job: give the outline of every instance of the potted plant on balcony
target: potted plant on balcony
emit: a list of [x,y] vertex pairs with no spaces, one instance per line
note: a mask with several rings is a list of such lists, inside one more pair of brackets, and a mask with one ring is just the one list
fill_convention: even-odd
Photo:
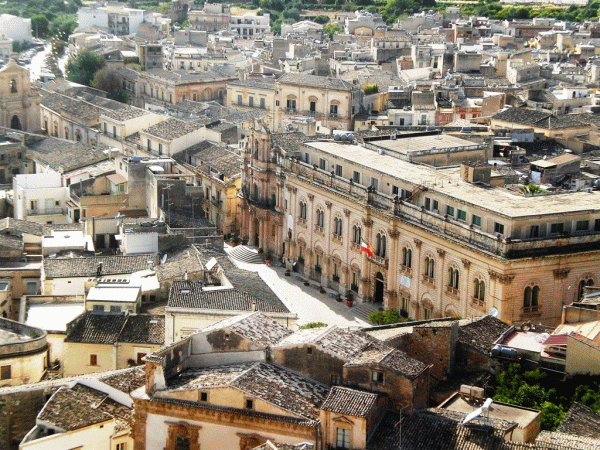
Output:
[[237,246],[240,240],[238,236],[234,233],[233,233],[230,238],[230,245],[233,247]]
[[270,250],[267,250],[265,254],[265,264],[269,267],[272,261],[272,255]]
[[348,291],[347,296],[346,303],[348,307],[352,307],[353,305],[353,293],[352,291]]

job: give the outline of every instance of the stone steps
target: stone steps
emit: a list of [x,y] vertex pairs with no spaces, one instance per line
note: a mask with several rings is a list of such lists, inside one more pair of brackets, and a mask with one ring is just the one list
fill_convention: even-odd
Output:
[[243,245],[238,245],[230,249],[229,249],[228,253],[231,258],[236,260],[250,264],[264,264],[263,257],[255,250]]

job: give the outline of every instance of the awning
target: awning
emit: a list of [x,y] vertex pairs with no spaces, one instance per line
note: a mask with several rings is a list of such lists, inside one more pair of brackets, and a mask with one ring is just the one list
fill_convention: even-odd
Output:
[[127,179],[121,175],[116,173],[114,174],[107,175],[107,179],[111,182],[116,185],[122,184],[128,181],[127,180]]

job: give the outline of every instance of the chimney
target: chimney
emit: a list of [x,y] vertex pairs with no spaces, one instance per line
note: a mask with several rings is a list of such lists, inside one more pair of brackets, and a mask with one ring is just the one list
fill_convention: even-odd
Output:
[[188,279],[188,273],[186,269],[183,276],[183,278],[186,282]]

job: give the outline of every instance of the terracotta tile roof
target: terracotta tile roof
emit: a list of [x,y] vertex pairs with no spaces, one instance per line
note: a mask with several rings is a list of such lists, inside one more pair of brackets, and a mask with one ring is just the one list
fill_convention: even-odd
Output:
[[70,388],[64,386],[58,389],[41,410],[38,416],[38,420],[48,423],[64,431],[74,430],[113,419],[117,421],[117,430],[126,429],[132,425],[132,409],[113,400],[106,393],[78,383]]
[[182,279],[187,270],[188,275],[192,275],[203,271],[203,266],[200,259],[200,255],[196,248],[192,245],[189,246],[181,247],[169,252],[165,263],[161,264],[156,267],[157,277],[159,281],[169,280],[177,278]]
[[504,333],[511,327],[498,319],[488,315],[471,321],[460,321],[459,326],[458,341],[462,344],[467,345],[483,352],[487,352],[491,351],[492,344]]
[[123,392],[128,393],[144,385],[145,385],[145,366],[137,366],[135,367],[103,374],[103,376],[99,379],[104,383]]
[[280,342],[277,346],[282,347],[309,344],[320,346],[323,350],[334,354],[342,359],[349,360],[358,355],[365,349],[378,341],[363,333],[341,329],[336,326],[328,326],[330,327],[299,330]]
[[334,77],[330,77],[311,75],[300,73],[286,73],[277,80],[277,85],[291,85],[313,87],[313,88],[344,91],[349,91],[356,90],[359,88],[351,83],[350,83]]
[[585,127],[591,124],[598,124],[600,118],[592,114],[568,114],[556,116],[549,113],[521,107],[522,108],[510,108],[504,111],[499,112],[492,116],[492,119],[519,124],[522,126],[528,126],[549,129],[561,129],[575,127]]
[[541,431],[536,440],[536,445],[540,446],[543,445],[547,445],[553,448],[561,449],[586,450],[596,450],[600,448],[600,439],[598,438],[576,436],[558,432]]
[[89,146],[80,142],[74,142],[53,137],[36,138],[36,140],[28,145],[28,155],[31,159],[48,166],[57,172],[62,173],[91,164],[108,159],[108,154],[104,152],[103,148]]
[[151,315],[142,315],[102,314],[86,311],[71,323],[68,328],[73,324],[69,330],[64,342],[81,343],[112,344],[117,342],[153,344],[162,345],[164,341],[164,317]]
[[193,133],[202,127],[202,125],[192,122],[186,122],[173,118],[169,118],[165,120],[149,127],[141,132],[165,140],[172,140]]
[[225,311],[246,311],[279,312],[287,313],[289,310],[282,302],[278,300],[274,302],[270,299],[264,299],[235,289],[227,289],[207,290],[203,288],[202,282],[198,281],[184,280],[175,280],[172,284],[167,305],[168,308],[183,308],[206,309]]
[[126,323],[118,339],[119,342],[130,343],[144,343],[161,345],[164,344],[165,334],[165,317],[156,315],[141,315],[129,315]]
[[274,443],[268,440],[267,442],[257,447],[255,447],[251,450],[311,450],[315,447],[309,443],[303,443],[294,445],[281,443]]
[[375,405],[379,395],[371,392],[361,391],[339,386],[334,386],[329,393],[325,401],[321,407],[321,409],[335,413],[349,415],[357,417],[366,417]]
[[0,220],[0,230],[5,231],[10,231],[15,233],[24,234],[28,234],[38,236],[44,235],[44,225],[31,221],[14,219],[9,217]]
[[258,344],[264,346],[273,346],[292,333],[292,331],[281,324],[259,312],[254,312],[249,314],[236,316],[223,320],[203,329],[202,333],[224,328],[228,328]]
[[44,258],[43,267],[44,273],[46,278],[76,277],[93,277],[97,276],[98,266],[102,262],[101,276],[126,274],[130,274],[134,272],[148,269],[150,265],[149,260],[153,264],[155,260],[155,256],[151,254],[146,254],[142,255],[134,255],[128,256],[124,255],[68,258]]
[[169,397],[169,391],[185,391],[229,386],[291,413],[300,418],[315,420],[319,418],[319,409],[327,395],[329,388],[315,381],[276,365],[258,362],[253,363],[216,366],[198,369],[189,369],[168,380],[168,389],[160,392],[160,398]]
[[574,402],[561,424],[557,430],[559,432],[572,435],[600,439],[600,414],[588,407],[576,402]]
[[368,348],[356,357],[345,364],[345,366],[362,365],[366,364],[380,366],[404,375],[410,378],[420,375],[427,367],[427,365],[417,360],[412,358],[402,351],[388,347],[380,346],[375,346]]

